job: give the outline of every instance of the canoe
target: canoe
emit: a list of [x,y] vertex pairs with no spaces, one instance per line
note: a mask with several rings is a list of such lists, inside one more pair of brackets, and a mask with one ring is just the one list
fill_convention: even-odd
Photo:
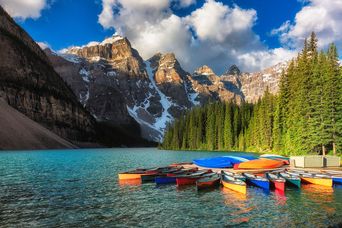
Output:
[[176,182],[176,177],[161,176],[157,176],[156,178],[155,176],[155,182],[157,185],[168,184],[175,184]]
[[150,182],[154,182],[156,177],[161,176],[165,176],[165,174],[161,174],[157,173],[155,174],[149,174],[143,175],[140,177],[142,182],[143,183]]
[[177,176],[157,176],[155,179],[155,181],[157,185],[166,184],[176,184],[176,181],[177,177],[186,176],[190,176],[194,174],[201,175],[202,175],[208,172],[208,170],[206,170],[202,171],[185,173],[178,174]]
[[176,178],[176,182],[177,186],[190,185],[196,184],[196,181],[201,178],[208,177],[210,177],[216,173],[211,173],[211,170],[202,170],[194,173],[187,174],[174,177]]
[[234,165],[234,169],[267,169],[278,168],[284,165],[284,162],[282,161],[274,160],[265,158],[261,158],[259,159],[253,160]]
[[313,177],[301,176],[301,179],[302,181],[307,183],[319,185],[326,186],[330,187],[333,186],[333,182],[331,178],[321,178]]
[[332,176],[333,183],[338,185],[342,185],[342,176]]
[[312,174],[301,174],[300,177],[302,181],[307,183],[319,185],[331,187],[333,186],[333,181],[331,177],[327,176],[319,176]]
[[198,169],[196,166],[195,168],[181,169],[177,171],[168,173],[167,172],[166,176],[174,176],[186,174],[191,173],[198,171]]
[[297,176],[291,175],[287,173],[281,172],[280,171],[279,176],[285,179],[286,180],[286,184],[290,186],[294,186],[298,188],[302,187],[301,186],[301,179]]
[[249,184],[263,189],[269,191],[270,187],[270,183],[269,180],[263,177],[258,176],[246,173],[243,174],[246,176],[246,182]]
[[342,184],[342,176],[339,176],[333,173],[327,172],[323,173],[315,171],[310,171],[296,170],[292,170],[290,171],[296,173],[301,174],[305,174],[316,175],[316,177],[321,177],[332,178],[333,184],[340,185]]
[[244,175],[240,174],[227,171],[222,170],[221,173],[221,175],[226,175],[231,176],[237,179],[242,181],[246,181],[246,177]]
[[141,179],[141,176],[146,175],[154,174],[158,173],[158,171],[154,169],[137,169],[135,170],[130,171],[126,172],[123,172],[118,174],[118,178],[121,180],[139,179]]
[[220,176],[217,174],[215,174],[209,177],[201,178],[196,181],[196,185],[198,191],[199,190],[205,189],[218,187],[220,182]]
[[243,194],[247,194],[247,187],[245,182],[233,177],[228,175],[222,174],[221,177],[221,182],[224,188],[227,188],[232,190]]
[[271,184],[271,187],[277,190],[281,191],[285,191],[285,186],[286,180],[283,178],[271,173],[266,173],[266,176],[269,180]]
[[142,183],[150,182],[154,182],[156,177],[166,176],[167,174],[176,172],[182,169],[182,167],[172,167],[168,166],[166,167],[162,167],[154,169],[154,170],[158,172],[150,174],[145,174],[141,176],[141,179]]
[[249,161],[249,159],[237,156],[222,156],[220,157],[207,158],[197,159],[193,160],[193,163],[199,166],[209,168],[229,168],[233,167],[234,164],[237,164],[243,162]]

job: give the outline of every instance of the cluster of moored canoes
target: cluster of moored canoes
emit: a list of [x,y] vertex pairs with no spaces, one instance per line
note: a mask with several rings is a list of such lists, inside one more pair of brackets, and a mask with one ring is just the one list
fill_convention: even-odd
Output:
[[193,159],[193,163],[199,166],[207,168],[224,168],[245,169],[272,169],[281,167],[289,164],[289,159],[285,157],[278,155],[271,155],[265,154],[258,157],[251,155],[228,156],[224,156],[209,158]]
[[177,186],[196,185],[198,190],[218,187],[221,183],[223,187],[245,194],[247,193],[247,186],[254,186],[267,191],[273,189],[281,191],[285,191],[286,186],[290,186],[300,188],[302,183],[319,185],[324,186],[331,187],[335,184],[342,184],[342,174],[330,173],[309,172],[301,170],[293,170],[279,169],[268,172],[258,174],[242,173],[238,173],[222,170],[218,173],[214,172],[210,169],[202,169],[200,170],[196,167],[185,168],[180,164],[174,164],[169,166],[150,169],[138,169],[131,171],[119,173],[119,180],[138,180],[142,183],[149,182],[154,182],[158,185],[169,184],[176,184]]

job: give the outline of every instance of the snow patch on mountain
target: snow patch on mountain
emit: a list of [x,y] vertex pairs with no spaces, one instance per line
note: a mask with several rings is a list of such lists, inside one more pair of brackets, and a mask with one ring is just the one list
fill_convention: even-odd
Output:
[[161,117],[157,118],[154,124],[153,125],[162,133],[164,133],[165,129],[166,129],[167,123],[171,122],[173,119],[172,115],[168,112],[169,108],[172,106],[172,102],[170,98],[165,95],[158,87],[155,82],[154,77],[153,69],[151,68],[149,60],[145,62],[146,66],[146,70],[148,74],[151,84],[160,96],[160,102],[163,108],[163,111]]
[[85,94],[84,93],[82,94],[81,92],[80,97],[80,101],[83,106],[86,106],[87,102],[88,101],[90,96],[89,87],[87,84],[86,87],[87,90]]
[[160,129],[156,128],[156,126],[147,122],[140,118],[138,112],[141,107],[136,105],[134,105],[131,109],[128,105],[127,107],[127,110],[130,116],[134,118],[140,125],[144,125],[159,132],[160,134],[159,136],[155,137],[154,138],[155,141],[160,142],[161,142],[163,138],[162,131],[161,133]]
[[195,98],[197,98],[199,94],[195,92],[196,93],[188,93],[188,97],[192,104],[196,105],[194,106],[200,105],[200,102],[195,100],[197,99]]
[[108,73],[107,71],[107,76],[112,77],[116,76],[117,75],[115,71],[109,71]]
[[76,55],[63,53],[61,52],[59,52],[58,55],[68,61],[74,63],[80,63],[82,62],[81,58]]
[[79,72],[79,73],[82,77],[82,78],[85,82],[89,83],[90,76],[90,72],[88,71],[84,68],[82,68]]

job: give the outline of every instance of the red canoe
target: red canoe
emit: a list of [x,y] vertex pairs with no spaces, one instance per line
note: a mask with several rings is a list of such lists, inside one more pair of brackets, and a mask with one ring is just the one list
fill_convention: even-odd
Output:
[[285,184],[286,180],[284,178],[280,177],[277,176],[277,175],[269,173],[266,173],[266,177],[270,180],[271,186],[274,189],[281,191],[285,191]]
[[197,190],[212,188],[219,186],[220,182],[220,178],[221,179],[219,174],[213,174],[212,176],[204,178],[201,178],[196,181],[196,184]]
[[169,173],[167,173],[168,178],[169,177],[182,175],[196,172],[197,170],[198,172],[198,168],[196,166],[195,168],[181,169],[175,172]]
[[267,169],[278,168],[284,165],[284,162],[282,161],[269,159],[263,158],[259,158],[261,159],[246,161],[248,162],[244,162],[237,164],[234,165],[234,169]]
[[187,185],[191,185],[196,184],[196,181],[201,178],[210,176],[205,174],[208,174],[212,171],[210,170],[202,170],[194,173],[193,173],[182,175],[176,177],[176,182],[177,186]]

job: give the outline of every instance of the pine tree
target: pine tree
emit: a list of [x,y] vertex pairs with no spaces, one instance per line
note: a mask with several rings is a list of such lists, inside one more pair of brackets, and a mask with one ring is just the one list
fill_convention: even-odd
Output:
[[337,50],[335,45],[331,44],[328,51],[327,55],[328,61],[328,69],[325,92],[327,93],[327,122],[326,126],[328,130],[330,137],[330,141],[332,144],[333,150],[333,154],[336,155],[336,150],[337,139],[339,132],[338,132],[341,119],[342,119],[342,113],[340,112],[342,103],[341,102],[341,95],[340,91],[341,83],[341,77],[339,64],[339,60]]
[[225,103],[225,110],[224,127],[224,146],[225,150],[232,150],[233,146],[233,137],[232,120],[232,110],[231,103],[227,103],[226,105]]
[[216,107],[217,118],[216,122],[217,134],[217,146],[218,150],[223,150],[224,148],[224,112],[224,106],[222,103],[218,103]]
[[233,115],[234,113],[233,120],[233,133],[234,139],[233,137],[234,148],[238,148],[238,137],[240,129],[240,115],[239,110],[234,103],[234,110]]
[[342,145],[342,71],[339,65],[336,45],[330,45],[327,53],[317,51],[317,38],[313,32],[310,39],[305,41],[303,50],[295,59],[291,61],[286,71],[282,72],[279,84],[279,92],[276,96],[271,94],[267,89],[263,97],[254,104],[242,103],[238,105],[231,103],[211,103],[199,108],[194,108],[167,128],[162,148],[173,149],[197,149],[201,148],[211,150],[221,149],[230,150],[246,150],[261,151],[270,150],[287,154],[296,154],[319,153],[326,154],[326,150],[332,149],[334,154],[341,153]]
[[216,147],[216,134],[215,121],[215,109],[214,105],[209,105],[207,110],[206,129],[206,145],[208,150],[214,150]]

